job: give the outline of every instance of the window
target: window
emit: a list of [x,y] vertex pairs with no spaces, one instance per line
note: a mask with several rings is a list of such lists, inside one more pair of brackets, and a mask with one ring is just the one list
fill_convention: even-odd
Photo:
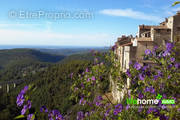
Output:
[[180,37],[177,37],[176,43],[177,42],[179,42],[180,41]]
[[171,30],[169,29],[167,29],[167,32],[171,32]]
[[177,31],[180,31],[180,27],[177,27]]
[[146,37],[148,37],[146,33],[145,36]]
[[158,32],[156,33],[160,33],[160,29],[155,30]]

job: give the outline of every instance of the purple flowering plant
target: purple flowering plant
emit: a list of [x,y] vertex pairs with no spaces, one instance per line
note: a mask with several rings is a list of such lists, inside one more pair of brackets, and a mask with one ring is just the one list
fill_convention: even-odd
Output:
[[[167,43],[165,49],[160,48],[156,48],[152,50],[146,50],[145,53],[148,57],[151,62],[143,65],[144,64],[136,62],[130,64],[130,68],[125,73],[120,69],[120,65],[118,60],[118,56],[114,54],[114,50],[106,53],[106,58],[108,62],[103,63],[96,59],[93,66],[85,69],[85,71],[76,75],[74,74],[70,76],[74,81],[73,85],[71,86],[72,94],[70,99],[75,101],[80,108],[76,118],[78,120],[89,120],[100,119],[105,120],[120,119],[157,119],[161,120],[166,119],[175,119],[178,117],[178,113],[180,105],[179,93],[180,89],[180,72],[179,68],[180,64],[175,53],[176,49],[172,43]],[[109,80],[109,77],[105,76],[107,73],[112,77],[110,78],[116,82],[118,86],[120,91],[127,82],[127,78],[129,78],[131,82],[128,92],[120,103],[114,102],[111,98],[107,93],[102,93],[101,88],[101,84],[105,78]],[[29,89],[30,88],[26,86],[19,94],[16,102],[18,107],[22,108],[21,115],[16,118],[26,117],[24,116],[27,115],[27,119],[31,120],[35,119],[35,113],[29,113],[29,109],[31,108],[31,103],[30,99],[26,95]],[[131,105],[126,103],[126,97],[129,97],[143,99],[151,99],[156,98],[157,94],[162,94],[163,96],[160,100],[156,108],[145,108],[141,105],[137,108],[131,108]],[[44,105],[40,109],[41,113],[47,114],[49,120],[61,120],[65,119],[58,110],[48,110]],[[175,105],[168,105],[161,104],[161,100],[164,98],[175,99]]]
[[[151,99],[156,98],[157,94],[166,94],[166,97],[170,99],[174,97],[179,98],[178,94],[180,90],[180,86],[178,86],[180,83],[179,76],[180,78],[180,71],[178,66],[177,68],[178,61],[176,61],[176,55],[174,51],[176,51],[175,45],[172,43],[167,43],[165,49],[159,48],[153,49],[153,51],[150,51],[149,49],[145,51],[145,55],[149,57],[151,62],[147,64],[147,63],[144,65],[140,65],[140,63],[136,63],[129,66],[131,67],[129,68],[126,73],[128,79],[129,78],[131,82],[131,88],[130,86],[131,93],[131,97],[135,97],[136,98],[140,97],[139,93],[143,94],[143,98],[147,99]],[[176,112],[180,105],[180,100],[178,99],[177,101],[177,98],[174,106],[176,107],[173,107],[173,105],[169,105],[169,106],[160,104],[158,109],[147,109],[143,108],[142,107],[141,112],[138,116],[142,115],[148,117],[146,118],[155,119],[160,119],[163,117],[161,116],[171,119],[175,119],[177,115]],[[141,69],[148,65],[148,69]],[[166,108],[167,106],[167,109],[163,109]]]
[[[76,92],[72,94],[78,98],[75,100],[86,100],[86,104],[81,104],[82,107],[89,107],[85,111],[81,111],[77,115],[80,120],[87,119],[104,119],[102,120],[111,119],[141,119],[145,118],[150,119],[173,119],[177,117],[177,113],[179,106],[179,99],[176,99],[176,105],[169,105],[169,107],[166,105],[158,104],[156,108],[143,108],[142,106],[138,108],[132,108],[126,103],[124,98],[121,103],[116,103],[112,102],[106,94],[103,95],[102,99],[97,99],[97,95],[94,99],[93,95],[96,93],[94,91],[98,92],[98,88],[100,81],[99,77],[103,74],[104,69],[109,69],[109,73],[110,73],[112,78],[117,82],[119,86],[122,86],[127,83],[123,81],[124,75],[121,71],[119,65],[117,57],[113,51],[106,57],[110,59],[111,63],[109,68],[105,66],[101,68],[99,64],[94,65],[90,70],[92,72],[89,72],[84,75],[80,75],[79,81],[71,88],[73,89],[78,88],[79,91],[74,91]],[[176,54],[174,53],[175,49],[174,45],[171,43],[167,43],[165,49],[157,48],[157,47],[151,51],[149,49],[144,52],[151,62],[144,65],[140,63],[136,62],[130,64],[130,67],[125,74],[127,79],[128,77],[132,83],[129,89],[131,91],[130,96],[135,98],[146,99],[151,99],[156,98],[157,94],[166,94],[166,98],[172,99],[173,97],[178,98],[180,87],[176,85],[180,84],[179,79],[180,75],[179,68],[179,64],[176,60]],[[80,82],[84,84],[85,87],[83,89],[79,84]],[[93,83],[94,78],[96,78],[96,84]],[[88,117],[84,114],[88,112]],[[108,103],[109,107],[105,107]]]
[[[31,112],[30,112],[32,104],[31,100],[29,99],[31,95],[31,92],[29,91],[33,91],[37,88],[35,86],[31,85],[27,86],[25,86],[20,92],[17,97],[17,101],[16,102],[18,107],[22,108],[21,111],[21,115],[18,116],[14,119],[18,119],[27,118],[27,120],[35,120],[35,118],[37,111],[33,113]],[[44,114],[45,115],[46,115],[49,120],[64,120],[64,117],[62,115],[58,110],[49,110],[45,107],[47,106],[42,106],[40,109],[40,113]]]
[[17,97],[16,103],[19,108],[21,108],[21,115],[20,115],[16,117],[15,118],[15,119],[19,119],[24,118],[27,116],[27,120],[33,120],[35,119],[35,115],[34,113],[30,113],[30,111],[32,103],[30,99],[29,98],[28,93],[29,95],[29,90],[30,90],[34,87],[31,85],[27,86],[25,86],[20,92]]

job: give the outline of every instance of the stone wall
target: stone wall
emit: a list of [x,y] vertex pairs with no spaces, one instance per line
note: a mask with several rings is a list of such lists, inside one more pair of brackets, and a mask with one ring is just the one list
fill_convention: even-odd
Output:
[[153,40],[154,44],[155,45],[160,46],[162,46],[160,45],[165,46],[165,43],[171,40],[171,29],[155,29],[153,30],[154,42]]
[[[174,36],[173,37],[174,41],[177,41],[179,42],[180,41],[180,13],[179,15],[175,15],[174,18],[173,32]],[[179,41],[178,41],[178,40],[179,40]]]
[[139,59],[143,59],[143,56],[141,55],[143,55],[145,50],[148,49],[152,50],[154,46],[153,42],[151,41],[139,41],[137,44],[136,57],[137,62]]

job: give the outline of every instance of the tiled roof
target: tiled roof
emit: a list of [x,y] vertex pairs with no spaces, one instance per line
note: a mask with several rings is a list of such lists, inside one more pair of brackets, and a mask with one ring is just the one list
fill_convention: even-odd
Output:
[[141,38],[136,38],[138,42],[139,41],[154,41],[150,38],[152,37],[139,37]]
[[142,28],[147,29],[151,29],[152,26],[146,25],[139,25],[139,28],[142,29]]
[[171,29],[166,26],[154,26],[151,28],[158,29]]
[[139,25],[140,28],[143,29],[141,28],[148,29],[152,29],[150,28],[159,29],[171,29],[166,26],[158,25],[160,26],[153,26],[143,25]]

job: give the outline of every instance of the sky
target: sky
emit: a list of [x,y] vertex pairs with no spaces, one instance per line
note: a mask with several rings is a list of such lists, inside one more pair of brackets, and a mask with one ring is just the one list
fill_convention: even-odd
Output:
[[157,25],[165,19],[165,18],[176,14],[176,11],[180,10],[180,5],[173,7],[170,5],[176,0],[12,0],[5,0],[0,2],[0,45],[28,45],[69,46],[112,46],[116,42],[117,38],[123,35],[129,35],[131,34],[135,36],[137,32],[138,26],[142,24],[149,25]]

